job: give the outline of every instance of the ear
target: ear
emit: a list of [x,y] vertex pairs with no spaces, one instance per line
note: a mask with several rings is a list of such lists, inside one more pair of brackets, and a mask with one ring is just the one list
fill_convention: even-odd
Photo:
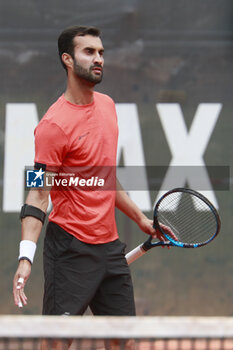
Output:
[[66,65],[67,69],[70,68],[74,67],[73,66],[73,59],[70,54],[66,53],[63,53],[61,57],[64,64]]

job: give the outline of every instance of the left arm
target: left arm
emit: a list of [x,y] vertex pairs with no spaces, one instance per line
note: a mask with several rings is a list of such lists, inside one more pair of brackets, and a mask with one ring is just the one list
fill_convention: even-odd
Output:
[[117,182],[116,201],[115,203],[116,207],[129,217],[131,219],[136,222],[142,231],[150,235],[157,236],[158,232],[153,228],[153,221],[147,218],[139,208],[130,198],[127,194],[122,187],[120,183],[117,178]]
[[[153,236],[153,238],[157,238],[161,241],[167,241],[167,239],[159,230],[155,230],[153,227],[153,220],[148,219],[138,207],[130,198],[127,194],[122,187],[120,183],[117,178],[116,193],[116,199],[115,206],[130,218],[137,223],[141,230],[146,233]],[[167,231],[167,233],[176,240],[178,240],[176,236],[168,226],[161,224],[159,225],[162,226],[164,231],[168,230]],[[167,248],[170,249],[170,247]]]

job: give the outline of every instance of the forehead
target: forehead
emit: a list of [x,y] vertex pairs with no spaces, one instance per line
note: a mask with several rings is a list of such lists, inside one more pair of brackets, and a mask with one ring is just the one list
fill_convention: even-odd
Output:
[[97,37],[90,35],[86,35],[84,36],[77,36],[75,37],[73,43],[74,41],[74,47],[80,49],[82,49],[86,47],[93,48],[99,50],[103,49],[103,45],[101,39],[98,37]]

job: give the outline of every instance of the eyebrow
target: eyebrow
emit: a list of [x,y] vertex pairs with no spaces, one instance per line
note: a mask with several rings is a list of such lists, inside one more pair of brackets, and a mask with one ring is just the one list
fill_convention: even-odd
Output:
[[[84,47],[84,50],[97,50],[95,47],[90,47],[92,46],[88,47],[90,46],[86,47]],[[103,47],[100,49],[98,49],[98,51],[104,52],[104,48]]]

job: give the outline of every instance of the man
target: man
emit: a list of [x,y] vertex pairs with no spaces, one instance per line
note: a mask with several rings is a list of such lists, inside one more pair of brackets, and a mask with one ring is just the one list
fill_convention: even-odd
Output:
[[[22,239],[20,246],[19,265],[14,278],[13,291],[15,304],[19,306],[27,305],[27,298],[24,292],[24,287],[29,277],[37,243],[48,205],[49,192],[53,203],[53,209],[49,217],[44,246],[44,262],[45,284],[43,306],[43,315],[82,315],[89,305],[94,315],[135,315],[135,307],[130,272],[124,256],[124,245],[118,239],[114,213],[115,206],[137,223],[141,230],[150,235],[157,235],[150,221],[132,201],[117,182],[117,190],[85,191],[51,189],[34,189],[29,192],[21,213],[22,225]],[[49,109],[38,125],[35,131],[35,167],[44,171],[57,173],[65,168],[89,167],[93,172],[98,167],[114,168],[116,164],[117,138],[118,134],[116,113],[114,103],[108,96],[93,91],[95,86],[102,81],[104,60],[103,56],[104,50],[99,30],[95,28],[74,26],[63,31],[58,40],[58,45],[61,62],[67,73],[67,87],[65,92]],[[60,345],[53,343],[53,349],[59,349]],[[45,342],[41,349],[47,349]],[[127,345],[132,349],[133,345]]]

